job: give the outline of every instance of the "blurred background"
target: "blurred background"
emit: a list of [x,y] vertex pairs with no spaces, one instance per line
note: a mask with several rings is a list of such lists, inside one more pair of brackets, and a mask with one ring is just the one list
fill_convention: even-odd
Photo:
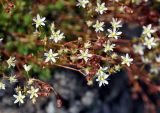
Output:
[[[42,70],[35,64],[33,64],[32,77],[38,78],[52,85],[61,96],[63,104],[61,108],[56,108],[56,99],[54,94],[52,94],[48,97],[42,97],[38,98],[37,103],[33,105],[30,101],[26,101],[24,105],[15,105],[13,96],[14,92],[14,86],[8,85],[5,91],[0,90],[0,113],[153,113],[146,110],[148,106],[143,102],[141,97],[133,98],[132,93],[132,89],[127,74],[122,70],[116,74],[109,77],[109,85],[99,88],[97,82],[92,86],[88,86],[85,77],[79,73],[69,70],[60,68],[46,69]],[[32,20],[38,13],[47,19],[46,27],[41,29],[46,32],[45,33],[49,35],[49,28],[50,24],[54,21],[56,23],[56,27],[61,29],[67,37],[66,41],[67,40],[73,40],[77,38],[76,31],[83,32],[80,25],[86,20],[80,19],[88,16],[84,14],[84,10],[76,7],[76,0],[11,0],[10,2],[14,4],[14,7],[10,11],[6,10],[7,4],[5,0],[0,0],[2,4],[0,7],[0,38],[4,38],[3,41],[5,49],[9,51],[14,51],[18,52],[23,55],[26,55],[30,53],[36,53],[36,51],[43,50],[43,47],[38,47],[33,43],[28,43],[25,39],[26,37],[32,40],[30,36],[35,30],[32,24]],[[140,36],[142,29],[139,25],[134,23],[124,24],[124,28],[122,30],[123,34],[124,32],[128,38]],[[147,94],[156,109],[156,113],[160,113],[160,109],[156,102],[156,101],[160,99],[160,94],[151,95]],[[156,4],[157,12],[160,8],[160,4]],[[143,90],[146,91],[146,86],[142,83]],[[21,43],[22,40],[25,43]],[[35,47],[38,50],[34,50]],[[21,39],[21,41],[18,40]]]

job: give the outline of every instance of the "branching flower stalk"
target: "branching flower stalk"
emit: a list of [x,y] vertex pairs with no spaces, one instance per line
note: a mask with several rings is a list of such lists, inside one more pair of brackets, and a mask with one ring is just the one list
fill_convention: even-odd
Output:
[[[42,39],[37,38],[46,32],[41,29],[46,26],[47,19],[38,14],[33,17],[33,23],[38,34],[19,35],[18,33],[7,33],[13,38],[21,43],[29,43],[34,42],[35,47],[43,47],[43,50],[38,51],[34,54],[31,53],[25,56],[15,52],[5,50],[5,43],[2,42],[0,54],[4,59],[0,61],[4,68],[0,70],[0,75],[2,75],[2,78],[10,81],[10,83],[19,82],[19,80],[24,79],[23,86],[18,86],[16,89],[15,99],[16,99],[14,103],[19,103],[23,104],[27,96],[34,104],[39,96],[49,96],[53,91],[57,99],[58,105],[60,108],[61,104],[60,96],[53,87],[46,83],[38,79],[32,78],[28,78],[22,74],[26,71],[28,76],[33,67],[32,67],[31,63],[38,65],[42,69],[46,68],[59,67],[68,69],[76,71],[83,75],[86,79],[88,83],[86,84],[90,85],[94,84],[94,81],[98,82],[99,87],[110,85],[108,78],[121,70],[125,70],[129,78],[129,83],[132,87],[133,97],[136,98],[139,93],[145,103],[149,105],[155,106],[153,104],[141,87],[141,85],[138,81],[143,81],[148,88],[148,92],[152,94],[159,93],[160,91],[160,85],[154,82],[153,79],[158,78],[160,71],[160,47],[159,28],[155,24],[160,16],[157,12],[148,10],[151,12],[149,14],[144,11],[144,15],[140,15],[145,7],[144,5],[140,6],[135,5],[135,1],[126,0],[126,2],[117,0],[113,1],[100,1],[78,0],[76,6],[86,12],[84,15],[85,19],[80,16],[75,16],[71,17],[66,15],[60,15],[59,18],[61,21],[69,19],[73,20],[77,19],[82,20],[76,23],[81,27],[78,30],[71,28],[76,26],[76,25],[66,29],[60,26],[58,29],[56,21],[50,24],[50,33],[48,36],[47,32]],[[126,39],[126,36],[121,30],[123,23],[129,23],[134,22],[140,24],[142,28],[142,32],[140,38]],[[8,78],[4,72],[9,69],[13,70],[17,73]],[[0,80],[0,90],[5,90],[5,84]],[[76,36],[75,40],[66,41],[68,36]],[[149,71],[144,68],[149,65],[151,67]],[[106,23],[110,23],[110,27],[106,28]],[[153,113],[155,113],[155,109],[148,109]],[[137,4],[143,4],[148,1],[143,1]],[[26,37],[35,37],[31,40]]]

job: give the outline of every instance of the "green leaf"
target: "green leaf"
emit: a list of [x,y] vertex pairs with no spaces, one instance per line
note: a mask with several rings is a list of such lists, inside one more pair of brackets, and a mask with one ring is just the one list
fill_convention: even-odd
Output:
[[24,16],[24,25],[30,25],[32,21],[32,16],[27,14]]

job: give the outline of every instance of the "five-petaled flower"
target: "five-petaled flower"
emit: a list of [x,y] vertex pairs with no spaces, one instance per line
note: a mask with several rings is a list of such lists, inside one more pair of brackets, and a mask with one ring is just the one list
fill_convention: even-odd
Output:
[[149,37],[145,37],[144,41],[144,45],[147,46],[148,49],[150,49],[156,46],[157,45],[155,40],[154,37],[148,38]]
[[133,47],[134,52],[139,54],[142,55],[144,54],[144,50],[145,48],[142,44],[138,43],[140,44],[134,44]]
[[110,22],[112,26],[113,29],[116,29],[122,27],[122,23],[120,19],[119,21],[117,18],[112,18],[112,21]]
[[19,103],[18,102],[22,104],[24,103],[25,94],[24,96],[21,91],[18,91],[18,95],[12,95],[17,99],[13,102],[15,103]]
[[78,0],[78,2],[76,6],[80,6],[84,8],[86,7],[86,6],[89,2],[89,0]]
[[32,79],[31,77],[27,82],[28,85],[32,85],[34,81],[33,77]]
[[99,4],[101,3],[97,3],[97,7],[96,7],[95,11],[101,14],[102,14],[107,10],[108,10],[106,6],[105,8],[105,3]]
[[84,50],[86,51],[79,50],[80,52],[80,57],[79,55],[78,59],[84,59],[86,63],[91,56],[92,58],[92,54],[90,54],[88,53],[88,49]]
[[104,52],[114,51],[112,50],[115,48],[115,44],[110,44],[112,43],[108,40],[106,44],[102,45],[104,46]]
[[32,20],[34,21],[36,25],[36,29],[41,26],[45,26],[45,22],[44,24],[46,18],[44,17],[41,18],[39,14],[37,14],[37,17]]
[[15,61],[16,63],[15,57],[11,57],[7,60],[8,67],[9,69],[12,65],[12,67],[15,67]]
[[122,60],[122,63],[120,64],[126,64],[127,66],[131,66],[130,65],[133,60],[133,59],[129,57],[128,53],[127,52],[126,56],[121,56]]
[[17,82],[16,75],[12,76],[10,76],[9,79],[10,83],[14,83]]
[[96,75],[101,76],[99,75],[104,75],[104,72],[105,74],[108,69],[108,67],[100,67],[97,72]]
[[150,24],[147,26],[143,26],[143,30],[142,34],[146,36],[151,37],[151,34],[155,32],[157,30],[152,29],[152,25]]
[[115,29],[108,29],[109,35],[107,36],[113,38],[118,39],[119,37],[122,33],[123,32],[120,32]]
[[96,32],[104,31],[103,25],[104,27],[104,22],[101,22],[97,20],[96,22],[97,23],[93,25],[93,29],[94,27]]
[[61,30],[55,31],[52,30],[52,35],[50,37],[51,40],[54,40],[55,44],[56,43],[64,38],[65,38],[64,34],[59,31]]
[[49,53],[44,53],[45,58],[46,56],[45,62],[53,61],[51,62],[55,63],[56,62],[56,58],[58,58],[58,53],[53,53],[52,49],[51,49],[47,52]]
[[99,81],[99,86],[100,88],[103,84],[104,86],[108,84],[108,81],[106,79],[110,76],[108,74],[104,73],[102,74],[104,75],[99,75],[96,80],[98,83]]
[[30,94],[30,99],[35,98],[39,97],[38,96],[38,94],[37,94],[39,90],[39,88],[35,88],[32,86],[31,85],[31,89],[26,92]]

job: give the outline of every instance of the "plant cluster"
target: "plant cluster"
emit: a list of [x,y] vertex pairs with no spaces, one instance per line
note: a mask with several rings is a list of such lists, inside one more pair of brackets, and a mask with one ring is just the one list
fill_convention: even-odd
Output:
[[[1,38],[0,54],[2,57],[1,64],[3,68],[0,69],[0,74],[2,75],[2,79],[0,83],[0,89],[5,91],[5,85],[4,80],[8,80],[11,84],[23,79],[23,85],[18,86],[15,88],[16,94],[12,95],[15,99],[14,103],[18,103],[23,104],[26,97],[29,97],[34,104],[38,96],[48,96],[53,91],[58,98],[58,93],[50,85],[39,80],[40,79],[31,78],[30,71],[35,69],[33,65],[38,65],[42,69],[49,69],[54,66],[56,66],[76,71],[82,74],[86,78],[88,86],[94,84],[94,81],[98,82],[99,87],[104,86],[109,84],[108,78],[121,70],[125,70],[128,76],[130,85],[132,86],[133,97],[136,98],[139,94],[147,105],[152,105],[147,108],[153,112],[155,112],[154,105],[145,92],[144,92],[140,82],[142,82],[147,86],[149,94],[156,94],[160,92],[160,88],[159,83],[155,80],[159,80],[160,66],[160,44],[158,18],[159,20],[159,13],[152,9],[148,9],[149,13],[145,10],[149,2],[146,0],[105,0],[107,1],[99,0],[79,0],[75,2],[71,1],[62,1],[69,7],[67,10],[71,8],[80,11],[79,15],[73,14],[73,16],[64,14],[60,15],[58,19],[51,23],[47,33],[44,28],[47,26],[47,19],[38,14],[33,18],[33,26],[35,27],[35,31],[29,34],[23,35],[16,33],[10,33],[9,35],[16,37],[25,37],[17,39],[22,43],[32,43],[35,50],[37,46],[41,48],[25,55],[21,54],[16,51],[12,52],[5,49],[6,45],[5,39]],[[125,24],[134,23],[138,24],[142,27],[142,31],[140,37],[134,37],[131,39],[127,39],[125,33],[122,32],[123,26]],[[68,22],[64,28],[60,25],[63,20]],[[9,71],[9,76],[5,75]],[[17,46],[19,45],[13,44]]]

